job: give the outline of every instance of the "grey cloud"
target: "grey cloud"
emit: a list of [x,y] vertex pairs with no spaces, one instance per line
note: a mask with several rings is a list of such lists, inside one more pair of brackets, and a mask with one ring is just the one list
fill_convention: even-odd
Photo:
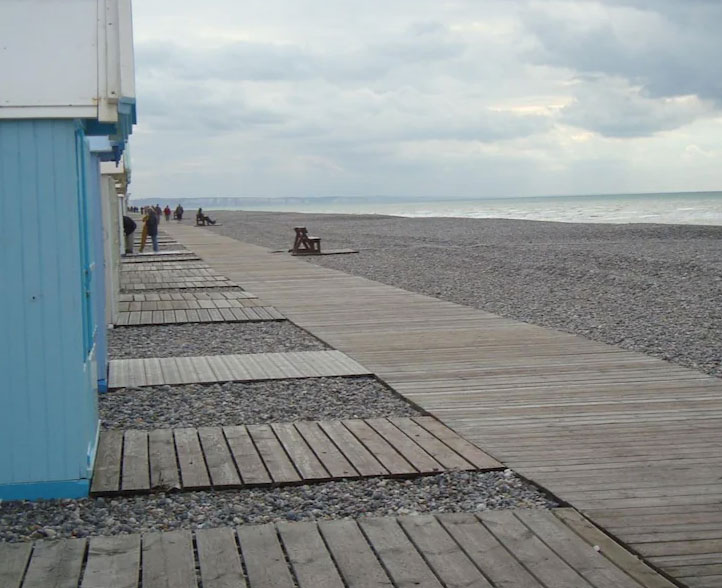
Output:
[[589,79],[578,87],[576,100],[561,111],[559,121],[593,131],[605,136],[623,138],[650,136],[658,132],[674,129],[690,123],[707,112],[704,106],[694,99],[670,100],[656,100],[643,96],[637,91],[616,80],[601,78]]
[[466,46],[455,40],[440,23],[419,23],[391,40],[370,42],[361,48],[339,50],[333,53],[316,53],[298,45],[251,42],[235,42],[213,49],[195,49],[156,42],[139,43],[136,48],[137,60],[139,72],[158,72],[171,73],[177,77],[194,80],[259,81],[324,79],[333,81],[352,80],[374,80],[406,65],[448,60],[462,55]]
[[251,129],[258,126],[279,125],[287,120],[279,113],[270,110],[249,106],[241,96],[228,96],[218,95],[209,86],[184,83],[152,83],[140,78],[139,83],[143,98],[138,107],[141,124],[151,129],[167,131],[184,131],[194,130],[214,134]]
[[[648,2],[641,0],[616,0],[605,5],[610,11],[602,22],[595,22],[592,17],[581,26],[557,10],[551,11],[542,3],[524,14],[525,27],[535,35],[541,47],[529,58],[537,63],[566,67],[578,72],[603,73],[612,76],[622,76],[634,84],[639,84],[650,97],[664,97],[694,94],[722,105],[722,37],[719,33],[722,23],[722,3],[699,0]],[[632,14],[618,11],[626,6],[646,10]]]

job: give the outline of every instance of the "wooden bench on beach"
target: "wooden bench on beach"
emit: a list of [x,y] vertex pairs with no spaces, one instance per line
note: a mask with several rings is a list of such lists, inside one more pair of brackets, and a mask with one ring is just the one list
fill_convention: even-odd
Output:
[[308,235],[307,227],[295,227],[294,230],[296,234],[293,246],[291,250],[292,255],[321,255],[321,239],[317,237],[312,237]]

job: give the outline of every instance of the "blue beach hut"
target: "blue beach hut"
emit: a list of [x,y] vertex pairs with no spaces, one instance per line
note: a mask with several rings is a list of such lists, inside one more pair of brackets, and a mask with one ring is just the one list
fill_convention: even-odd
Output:
[[109,151],[90,150],[89,136],[107,136],[113,158],[119,159],[135,121],[134,74],[130,0],[72,0],[49,2],[42,0],[4,0],[0,4],[0,222],[0,377],[0,499],[29,499],[85,496],[88,492],[98,434],[97,391],[105,379],[105,296],[99,164]]

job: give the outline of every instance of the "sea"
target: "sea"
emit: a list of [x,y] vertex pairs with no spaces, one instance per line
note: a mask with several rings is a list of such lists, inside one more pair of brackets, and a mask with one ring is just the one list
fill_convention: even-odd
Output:
[[709,192],[626,194],[457,199],[438,198],[434,199],[337,198],[270,199],[248,205],[223,207],[216,204],[211,208],[319,213],[374,214],[408,217],[443,217],[519,219],[576,223],[642,223],[722,225],[722,191]]

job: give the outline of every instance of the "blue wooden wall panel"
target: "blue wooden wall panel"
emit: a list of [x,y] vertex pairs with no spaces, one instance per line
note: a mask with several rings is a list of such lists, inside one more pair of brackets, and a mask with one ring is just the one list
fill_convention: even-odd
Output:
[[87,171],[90,211],[90,223],[92,231],[93,256],[95,267],[93,274],[93,291],[95,318],[97,325],[95,344],[98,376],[99,384],[106,385],[107,373],[107,331],[105,323],[105,316],[106,312],[104,242],[101,197],[100,156],[92,153],[87,160]]
[[0,264],[3,278],[0,282],[0,334],[0,369],[5,383],[0,388],[0,485],[24,483],[49,483],[75,480],[88,476],[87,452],[94,442],[97,425],[97,410],[92,367],[83,349],[80,242],[81,226],[78,209],[75,134],[78,127],[74,121],[6,121],[0,121],[0,214],[5,226],[0,233]]

